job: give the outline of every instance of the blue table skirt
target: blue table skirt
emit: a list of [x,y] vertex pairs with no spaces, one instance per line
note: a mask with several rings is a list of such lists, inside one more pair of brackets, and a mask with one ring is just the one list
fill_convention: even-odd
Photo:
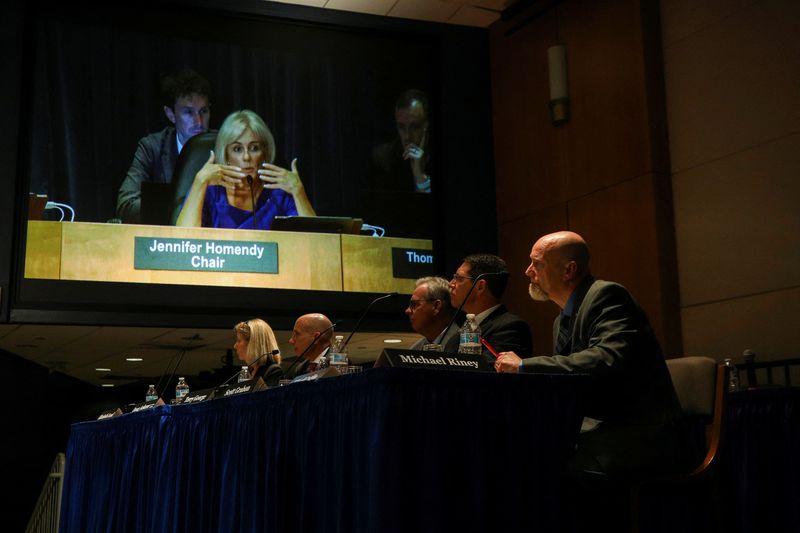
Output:
[[579,428],[579,376],[533,376],[386,368],[190,405],[167,406],[115,418],[73,425],[68,446],[61,524],[61,532],[232,532],[245,531],[314,532],[551,531],[560,528],[564,519],[559,494],[563,464],[575,445]]

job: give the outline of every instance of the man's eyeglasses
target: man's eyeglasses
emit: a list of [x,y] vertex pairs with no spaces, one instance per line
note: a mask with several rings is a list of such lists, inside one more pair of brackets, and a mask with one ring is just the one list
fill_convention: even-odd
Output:
[[462,275],[455,273],[452,277],[452,281],[461,282],[465,280],[469,280],[474,281],[475,278],[471,276]]
[[412,310],[412,311],[419,307],[423,302],[429,302],[437,300],[435,299],[413,299],[413,298],[409,300],[408,308]]

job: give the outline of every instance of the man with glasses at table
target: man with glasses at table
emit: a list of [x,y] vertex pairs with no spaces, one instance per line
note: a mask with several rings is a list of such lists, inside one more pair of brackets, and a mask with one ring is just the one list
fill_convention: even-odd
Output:
[[[532,354],[532,335],[529,325],[521,318],[508,311],[502,303],[502,298],[507,285],[508,275],[505,261],[498,256],[487,254],[472,254],[464,259],[449,283],[452,306],[459,307],[467,314],[474,314],[476,322],[480,326],[482,338],[485,342],[483,356],[491,366],[495,364],[495,358],[488,346],[497,353],[508,351],[519,353]],[[445,352],[458,352],[459,338],[457,334],[445,344]]]
[[444,278],[431,276],[421,278],[416,281],[416,287],[412,295],[405,313],[409,318],[412,328],[423,337],[410,348],[421,350],[427,344],[435,344],[443,347],[451,338],[458,336],[458,324],[452,320],[456,310],[452,307],[450,291],[448,283]]

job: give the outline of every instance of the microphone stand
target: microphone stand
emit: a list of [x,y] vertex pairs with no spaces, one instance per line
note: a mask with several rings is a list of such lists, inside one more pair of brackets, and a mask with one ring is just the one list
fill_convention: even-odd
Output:
[[477,284],[478,281],[485,278],[489,276],[504,275],[508,275],[508,272],[502,270],[501,272],[483,273],[474,278],[472,286],[470,288],[448,324],[444,331],[447,332],[452,325],[456,318],[462,310],[463,307]]
[[[179,356],[177,361],[170,375],[165,384],[165,387],[168,387],[171,380],[174,377],[175,373],[185,354],[188,350],[194,340],[200,339],[199,334],[195,334],[191,337],[190,337],[187,343],[173,358],[173,359],[177,356]],[[163,375],[162,375],[156,387],[156,391],[158,391],[161,385],[163,379]],[[166,390],[159,392],[159,397],[163,397]],[[171,360],[169,365],[168,363],[167,370],[171,364]]]
[[285,374],[289,375],[290,373],[298,363],[298,362],[302,361],[307,352],[317,343],[318,339],[322,337],[326,333],[334,328],[340,322],[334,322],[328,327],[321,331],[319,335],[313,339],[311,343],[298,355],[291,365],[290,365]]
[[[249,373],[249,368],[264,357],[268,355],[278,355],[281,351],[277,349],[271,350],[273,351],[263,353],[258,357],[251,363],[247,365]],[[241,370],[235,374],[223,383],[220,387],[224,387],[225,386],[232,381],[232,379],[240,374]]]
[[398,292],[394,292],[381,296],[371,301],[361,316],[349,335],[340,348],[343,354],[344,351],[354,334],[358,329],[361,323],[373,305],[377,302],[384,299],[398,297]]

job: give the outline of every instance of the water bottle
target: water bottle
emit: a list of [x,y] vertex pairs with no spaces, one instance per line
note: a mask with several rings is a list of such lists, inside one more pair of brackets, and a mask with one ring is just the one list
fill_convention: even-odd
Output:
[[344,345],[344,337],[341,335],[337,335],[334,340],[328,353],[329,365],[338,370],[340,374],[347,373],[348,361]]
[[249,367],[247,366],[242,366],[238,378],[238,383],[245,382],[243,381],[248,381],[250,378]]
[[738,391],[740,387],[739,379],[738,370],[730,358],[724,359],[724,363],[727,368],[728,376],[728,391],[733,392]]
[[189,394],[189,387],[186,382],[184,377],[179,377],[175,392],[175,397],[176,401],[183,401],[184,397]]
[[460,335],[460,339],[458,352],[465,354],[476,354],[478,355],[482,353],[481,336],[481,332],[480,328],[475,321],[475,314],[467,314],[466,319],[459,333]]
[[147,392],[146,395],[145,401],[149,402],[150,401],[154,401],[158,399],[158,395],[156,391],[154,384],[150,384]]

